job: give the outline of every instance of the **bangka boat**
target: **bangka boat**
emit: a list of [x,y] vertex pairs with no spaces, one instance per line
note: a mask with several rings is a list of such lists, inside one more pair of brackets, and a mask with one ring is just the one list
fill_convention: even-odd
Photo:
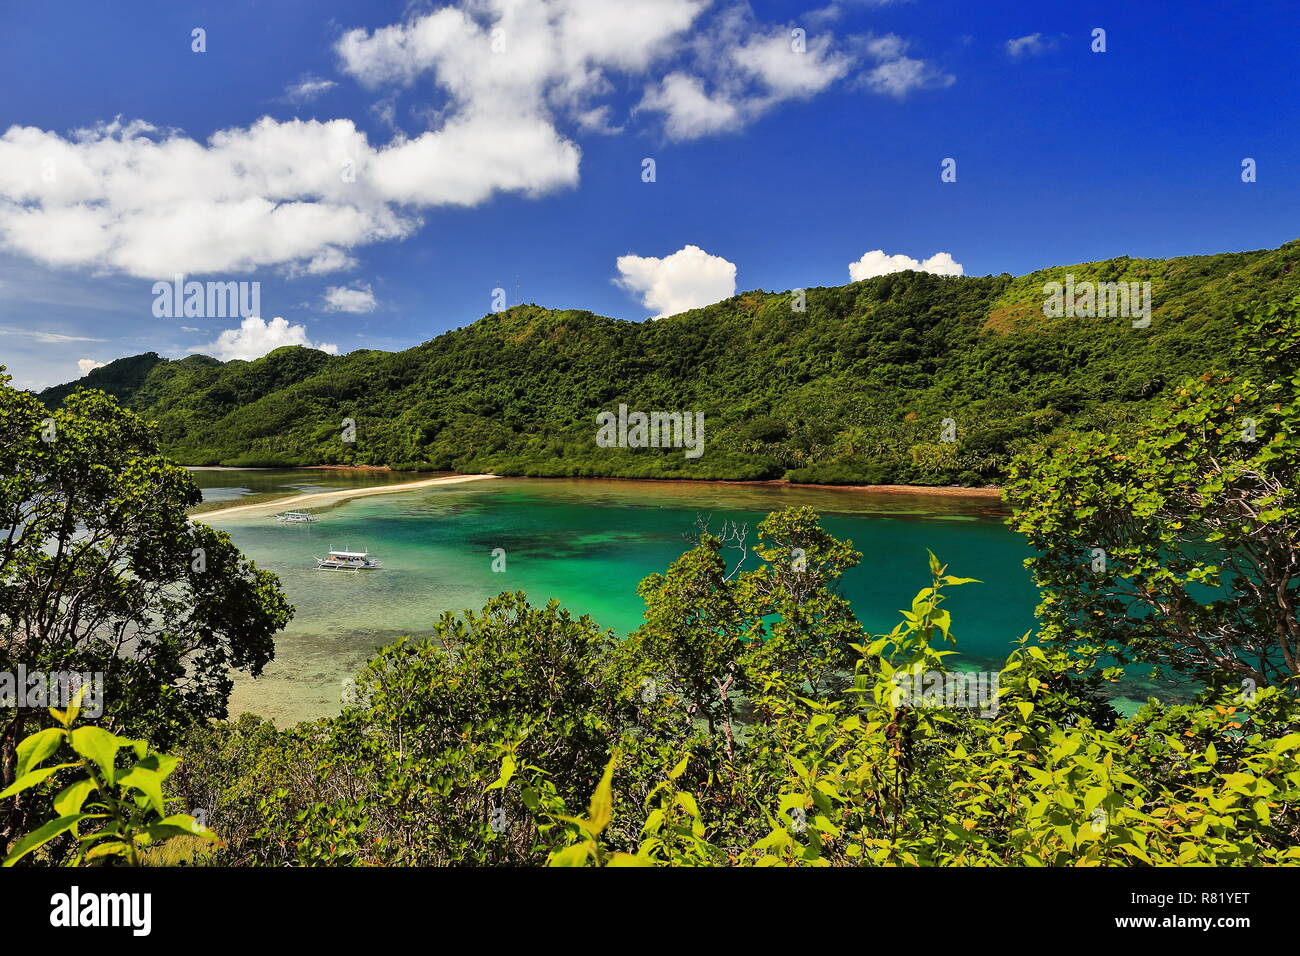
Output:
[[311,513],[290,511],[279,514],[275,516],[276,520],[280,522],[297,523],[312,523],[318,520]]
[[331,550],[328,557],[324,559],[316,558],[317,569],[353,571],[381,569],[382,563],[369,555],[369,552],[362,552]]

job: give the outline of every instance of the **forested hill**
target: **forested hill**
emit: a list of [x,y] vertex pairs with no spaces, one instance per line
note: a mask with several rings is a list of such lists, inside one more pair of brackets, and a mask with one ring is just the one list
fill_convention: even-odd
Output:
[[[1300,293],[1299,240],[1274,250],[1155,260],[1121,258],[1012,276],[947,278],[908,272],[806,292],[806,310],[797,312],[790,293],[751,292],[659,321],[627,322],[580,311],[517,306],[402,352],[358,351],[341,357],[299,347],[284,347],[254,362],[221,362],[202,356],[167,361],[152,353],[119,360],[40,396],[52,407],[78,387],[102,388],[158,423],[168,453],[188,464],[356,463],[536,475],[792,479],[829,482],[982,483],[996,481],[1009,454],[1024,445],[1056,441],[1071,429],[1118,426],[1138,420],[1163,390],[1210,367],[1231,367],[1233,310],[1250,302],[1288,299]],[[598,448],[596,414],[622,404],[633,410],[703,412],[705,453],[690,459],[679,449]],[[1127,317],[1047,317],[1043,284],[1067,278],[1076,282],[1151,282],[1152,317],[1149,328],[1134,328]],[[942,441],[945,418],[954,420],[956,442]],[[343,419],[355,419],[355,442],[344,441]]]

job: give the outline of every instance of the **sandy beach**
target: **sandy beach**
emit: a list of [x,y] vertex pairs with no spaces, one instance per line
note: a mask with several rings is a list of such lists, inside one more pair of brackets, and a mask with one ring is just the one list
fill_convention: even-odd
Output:
[[211,519],[241,513],[265,512],[274,513],[286,510],[293,510],[310,505],[320,507],[355,498],[415,490],[429,487],[495,479],[495,474],[445,476],[417,481],[358,489],[311,493],[251,504],[241,505],[235,503],[230,506],[200,513],[193,518],[206,522]]
[[[323,507],[354,498],[414,490],[428,487],[494,479],[501,476],[487,474],[453,475],[402,483],[348,490],[310,493],[247,504],[232,503],[228,506],[199,512],[192,517],[200,520],[242,513],[273,513],[308,506]],[[722,480],[661,479],[607,477],[578,480],[678,484],[814,489],[856,493],[997,499],[1001,497],[1001,487],[975,487],[884,485],[827,485],[796,483],[780,480],[726,481]],[[391,470],[381,466],[368,470],[385,471]],[[329,468],[342,466],[311,466],[318,468]],[[532,480],[544,482],[551,479],[541,478]]]

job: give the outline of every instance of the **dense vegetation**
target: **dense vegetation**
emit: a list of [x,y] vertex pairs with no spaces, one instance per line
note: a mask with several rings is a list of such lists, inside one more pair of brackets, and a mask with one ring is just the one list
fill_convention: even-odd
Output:
[[[8,377],[0,373],[0,675],[25,672],[102,674],[94,709],[118,732],[147,737],[164,747],[197,721],[225,716],[233,669],[257,675],[274,655],[274,636],[293,614],[274,577],[245,559],[226,534],[189,520],[186,510],[201,498],[188,471],[158,453],[155,429],[99,391],[80,392],[51,414],[32,396],[7,386]],[[3,706],[0,710],[0,782],[8,786],[28,760],[17,743],[47,722],[39,708]],[[27,828],[33,806],[25,798],[0,802],[0,842]]]
[[[340,716],[281,730],[252,716],[195,730],[168,782],[176,801],[220,834],[142,841],[155,861],[242,865],[1279,865],[1300,863],[1300,702],[1281,688],[1208,691],[1193,705],[1150,704],[1131,719],[1119,720],[1097,693],[1117,672],[1051,645],[1025,644],[999,672],[996,705],[981,712],[955,697],[917,698],[899,692],[906,679],[935,679],[957,638],[944,599],[950,588],[968,584],[931,559],[930,580],[890,635],[867,636],[840,612],[833,590],[838,571],[858,559],[851,546],[826,536],[806,509],[773,514],[763,524],[760,545],[775,561],[738,574],[720,539],[708,536],[647,587],[647,625],[622,644],[556,606],[531,607],[521,594],[502,594],[478,614],[441,620],[434,640],[404,641],[384,650],[365,668]],[[794,650],[849,640],[852,667],[844,680],[808,686],[809,667]],[[75,850],[66,835],[44,847],[52,862]],[[800,570],[780,553],[801,546],[808,561]],[[667,632],[689,638],[664,646]],[[776,606],[789,614],[763,623]]]
[[[1175,383],[1225,361],[1235,308],[1248,299],[1282,303],[1300,292],[1300,241],[1273,250],[1158,260],[1116,259],[1013,276],[947,278],[904,272],[838,287],[806,290],[806,311],[795,311],[791,294],[752,292],[660,321],[628,323],[581,312],[518,306],[399,353],[364,350],[341,356],[290,346],[252,362],[220,362],[200,355],[173,362],[151,354],[120,360],[41,396],[54,407],[79,386],[103,389],[159,425],[162,450],[185,464],[367,464],[505,474],[753,479],[780,478],[822,483],[982,484],[1000,480],[1012,455],[1058,444],[1076,428],[1125,432],[1146,417]],[[705,454],[689,460],[680,449],[598,448],[595,415],[622,403],[641,411],[696,411],[705,413]],[[1151,281],[1154,306],[1150,328],[1135,329],[1127,318],[1047,318],[1042,287],[1069,273],[1079,282]],[[955,420],[955,442],[941,441],[944,418]],[[343,441],[345,417],[356,421],[355,441]]]
[[[185,472],[157,458],[153,428],[96,392],[71,397],[53,420],[70,440],[50,441],[34,400],[0,384],[0,427],[8,428],[0,489],[17,508],[34,497],[98,521],[105,538],[70,535],[78,520],[33,525],[33,548],[0,570],[6,601],[27,611],[7,623],[7,660],[20,663],[35,626],[49,663],[103,648],[75,639],[76,603],[49,608],[42,597],[69,577],[69,551],[93,572],[79,583],[114,620],[156,628],[157,650],[175,646],[173,628],[192,627],[205,694],[122,692],[98,726],[75,726],[75,710],[27,711],[29,736],[7,738],[0,811],[25,826],[0,833],[6,863],[135,862],[253,865],[1293,865],[1300,862],[1300,692],[1297,659],[1300,513],[1300,297],[1228,312],[1238,342],[1120,431],[1064,432],[1058,445],[1029,449],[1008,468],[1015,523],[1039,551],[1029,564],[1043,592],[1039,623],[995,674],[959,675],[944,666],[960,627],[944,604],[952,587],[982,586],[931,557],[927,580],[890,634],[867,634],[839,592],[838,581],[862,556],[803,507],[770,514],[756,529],[706,530],[668,569],[641,582],[645,623],[624,641],[551,602],[539,608],[523,594],[502,593],[479,612],[443,616],[430,639],[398,641],[373,657],[349,691],[338,716],[282,730],[251,715],[218,721],[226,668],[258,665],[261,629],[288,614],[273,579],[226,551],[223,566],[236,583],[197,582],[174,562],[192,542],[172,523],[194,491]],[[1127,719],[1108,706],[1105,687],[1120,676],[1112,657],[1155,665],[1204,682],[1193,704],[1150,703]],[[157,620],[187,603],[152,605],[149,585],[198,588],[191,616]],[[230,632],[233,607],[254,615],[251,632]],[[181,763],[149,747],[171,737]],[[135,528],[113,562],[102,549]],[[176,681],[174,651],[153,663]],[[123,665],[145,691],[150,669]],[[137,505],[147,491],[158,498],[159,515]]]
[[[400,642],[371,661],[339,717],[283,731],[252,718],[199,730],[187,745],[179,792],[226,822],[226,842],[208,858],[233,864],[872,865],[1268,865],[1300,863],[1300,667],[1297,663],[1300,512],[1300,302],[1234,311],[1236,365],[1256,368],[1253,380],[1211,370],[1178,386],[1159,411],[1129,436],[1091,432],[1013,462],[1009,497],[1020,507],[1013,521],[1040,552],[1029,564],[1042,591],[1041,627],[978,692],[944,667],[958,627],[943,604],[950,588],[980,584],[951,574],[931,555],[930,579],[890,634],[867,635],[837,591],[837,580],[861,558],[851,544],[828,535],[807,508],[778,512],[760,524],[754,542],[736,529],[708,534],[665,571],[642,581],[646,623],[621,644],[553,604],[537,610],[520,594],[503,594],[477,615],[443,617],[432,640]],[[1124,720],[1104,700],[1113,657],[1156,665],[1205,682],[1194,704],[1169,706],[1154,701]]]
[[1254,378],[1214,368],[1176,388],[1160,417],[1127,435],[1088,433],[1037,457],[1013,461],[1006,497],[1016,510],[1011,525],[1026,535],[1036,554],[1027,562],[1045,595],[1038,612],[1046,639],[1105,650],[1119,660],[1151,660],[1193,673],[1203,681],[1226,681],[1249,688],[1300,681],[1300,504],[1297,500],[1300,458],[1300,300],[1237,311],[1237,366],[1254,368]]

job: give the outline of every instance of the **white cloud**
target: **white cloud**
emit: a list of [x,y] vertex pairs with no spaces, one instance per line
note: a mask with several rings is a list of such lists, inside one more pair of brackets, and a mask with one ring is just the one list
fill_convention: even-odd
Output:
[[805,38],[803,52],[795,52],[790,29],[780,28],[772,32],[753,35],[733,48],[729,53],[734,63],[766,87],[769,97],[778,100],[809,97],[822,90],[848,73],[852,62],[848,55],[831,51],[831,38],[827,34]]
[[187,351],[207,354],[224,361],[235,359],[250,361],[260,357],[279,347],[293,345],[316,349],[332,354],[339,353],[336,345],[321,343],[313,343],[308,339],[305,326],[300,324],[291,325],[283,317],[275,317],[268,323],[255,315],[244,319],[239,328],[222,331],[216,340],[204,346],[191,348]]
[[71,335],[35,330],[0,328],[0,334],[25,336],[44,344],[62,344],[76,342],[103,342],[107,340],[101,338]]
[[736,129],[744,123],[740,108],[723,94],[711,96],[706,93],[701,79],[678,72],[666,76],[659,86],[648,91],[640,104],[641,109],[664,113],[665,130],[670,139],[687,140]]
[[285,271],[288,278],[295,278],[305,275],[320,275],[347,270],[357,267],[357,260],[344,252],[340,248],[328,247],[304,263],[300,262],[291,264]]
[[[585,131],[610,132],[620,128],[607,106],[593,101],[612,92],[618,74],[636,78],[681,47],[682,38],[711,0],[513,0],[465,0],[372,32],[357,28],[344,34],[335,46],[343,70],[368,87],[407,87],[428,76],[445,98],[443,142],[406,151],[407,164],[393,164],[398,172],[429,178],[457,178],[447,167],[454,158],[465,176],[482,175],[473,166],[497,169],[509,187],[533,196],[556,180],[566,185],[576,182],[579,151],[557,128],[566,119]],[[443,168],[428,169],[430,153],[443,157]],[[391,121],[391,101],[382,107]]]
[[[578,185],[581,150],[560,127],[607,134],[622,127],[608,100],[623,84],[643,87],[639,110],[662,115],[669,138],[686,139],[740,129],[779,103],[815,96],[865,62],[877,63],[862,85],[892,95],[953,81],[923,61],[904,57],[905,42],[892,36],[838,48],[829,32],[809,35],[802,53],[792,46],[791,26],[759,24],[746,4],[727,6],[703,22],[710,0],[463,0],[386,27],[348,30],[334,45],[341,71],[379,92],[378,115],[395,124],[397,94],[419,82],[435,92],[414,114],[428,117],[429,129],[411,136],[397,129],[388,143],[373,143],[350,119],[280,121],[267,117],[202,138],[121,118],[67,134],[15,125],[0,135],[0,247],[48,267],[79,267],[152,279],[280,269],[288,277],[326,274],[356,267],[352,250],[372,243],[406,238],[422,227],[426,209],[475,206],[505,192],[533,198]],[[309,74],[291,84],[286,94],[305,101],[333,83]]]
[[87,358],[83,358],[78,360],[77,364],[81,374],[83,377],[94,369],[104,367],[107,363],[100,362]]
[[883,7],[900,2],[907,2],[907,0],[833,0],[824,7],[812,10],[802,16],[802,20],[812,20],[817,22],[837,20],[843,13],[845,7]]
[[875,250],[863,254],[859,260],[848,265],[850,280],[854,282],[877,276],[904,271],[915,271],[947,276],[959,276],[964,274],[964,267],[955,261],[949,253],[940,252],[922,261],[903,255],[888,255],[882,250]]
[[[174,132],[161,132],[144,123],[111,123],[67,137],[29,127],[11,127],[0,139],[0,244],[48,266],[81,266],[144,277],[248,271],[262,266],[310,261],[328,250],[409,235],[419,224],[418,218],[393,208],[391,200],[367,173],[394,149],[374,150],[349,120],[281,123],[266,117],[250,128],[219,131],[204,145]],[[359,169],[354,183],[341,175],[345,159]]]
[[861,82],[872,91],[902,99],[915,90],[945,88],[955,82],[955,77],[944,72],[932,63],[906,55],[910,42],[894,34],[865,37],[863,45],[867,55],[876,62],[875,66],[861,77]]
[[874,91],[900,98],[917,89],[933,88],[951,85],[953,77],[938,72],[930,65],[923,61],[908,57],[901,57],[878,65],[867,74],[866,83]]
[[353,313],[365,313],[373,311],[377,306],[377,302],[369,284],[360,284],[355,287],[334,286],[327,289],[324,295],[326,311]]
[[625,289],[639,296],[643,305],[656,312],[655,319],[713,303],[734,296],[736,286],[736,265],[723,258],[708,253],[694,245],[687,245],[680,250],[662,258],[627,255],[619,257],[616,264],[621,276],[615,281]]
[[351,30],[335,45],[344,70],[369,87],[410,86],[427,74],[448,97],[452,116],[514,115],[526,125],[542,123],[553,133],[557,117],[566,117],[585,130],[605,132],[621,128],[607,104],[594,106],[593,100],[612,91],[614,76],[651,77],[637,110],[663,114],[669,138],[687,139],[741,128],[780,102],[813,96],[851,71],[853,56],[833,50],[830,34],[807,37],[797,52],[789,26],[760,26],[746,5],[726,7],[707,24],[697,22],[710,0],[519,0],[509,3],[466,0],[403,23],[371,31]]
[[509,3],[463,0],[456,4],[371,32],[359,28],[348,32],[335,45],[344,69],[369,87],[390,83],[409,85],[427,72],[464,106],[482,106],[523,93],[535,106],[542,98],[558,103],[582,94],[603,91],[606,70],[638,73],[671,49],[670,41],[691,26],[710,0],[517,0]]
[[300,104],[311,101],[338,85],[333,81],[317,77],[309,74],[304,76],[287,87],[284,95],[286,100],[293,103]]
[[895,34],[885,34],[883,35],[869,35],[863,39],[864,46],[868,54],[873,58],[879,61],[885,61],[897,59],[903,56],[909,45],[908,41]]
[[724,12],[694,44],[694,73],[676,69],[646,90],[637,110],[663,113],[666,134],[672,140],[687,140],[738,129],[751,123],[781,102],[812,97],[849,73],[855,60],[851,55],[833,50],[830,34],[795,37],[792,27],[762,27],[756,23],[747,8],[736,7]]
[[575,120],[582,129],[587,132],[606,134],[615,134],[623,131],[623,127],[614,124],[611,119],[612,107],[607,104],[585,110],[581,110],[576,113]]
[[146,124],[115,122],[65,138],[39,129],[12,127],[0,139],[0,245],[50,266],[86,266],[148,278],[250,271],[263,266],[284,265],[294,272],[320,273],[353,264],[343,249],[383,240],[404,238],[421,226],[418,207],[473,206],[504,190],[536,196],[577,182],[578,149],[544,123],[499,114],[452,119],[440,130],[375,149],[350,120],[281,122],[265,117],[249,128],[219,131],[204,145],[175,133],[163,133]]
[[1035,33],[1020,37],[1007,40],[1005,44],[1005,50],[1008,56],[1014,59],[1044,55],[1058,48],[1061,37],[1057,36],[1046,36],[1040,33]]
[[[837,47],[830,32],[795,35],[796,26],[760,26],[747,6],[735,6],[722,12],[694,42],[692,70],[675,70],[648,88],[637,109],[664,114],[665,130],[670,139],[683,140],[736,130],[748,125],[782,102],[813,97],[862,66],[871,65],[854,80],[854,86],[901,99],[914,90],[950,86],[955,79],[928,61],[908,56],[909,41],[894,34],[853,36]],[[804,18],[807,23],[822,25],[837,18],[839,9],[832,5]]]

